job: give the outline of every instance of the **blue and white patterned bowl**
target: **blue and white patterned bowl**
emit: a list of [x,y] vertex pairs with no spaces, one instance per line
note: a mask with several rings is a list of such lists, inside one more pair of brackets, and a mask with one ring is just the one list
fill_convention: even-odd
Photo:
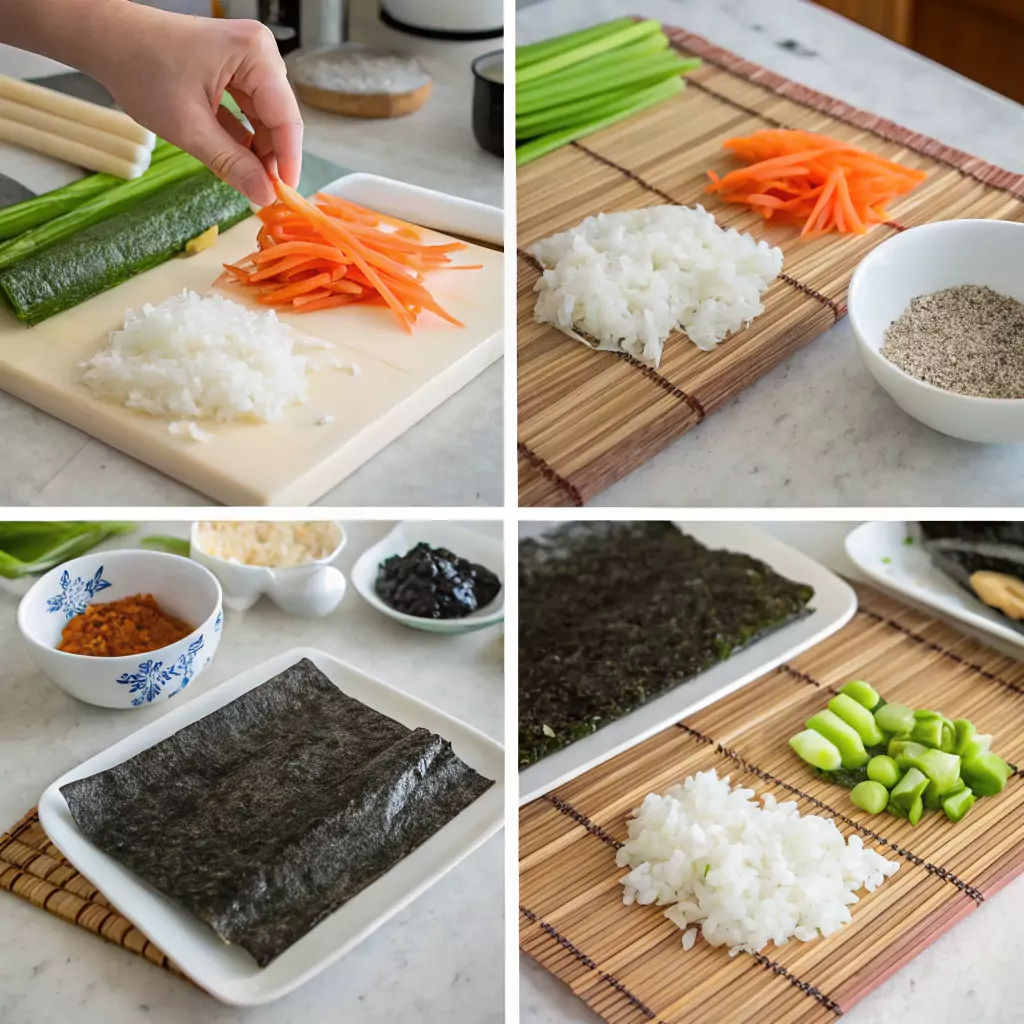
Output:
[[[32,660],[43,674],[72,697],[97,706],[127,709],[147,706],[180,693],[210,663],[219,643],[223,619],[221,587],[213,573],[189,559],[170,554],[144,550],[116,550],[89,554],[69,561],[42,576],[21,600],[16,620]],[[165,611],[197,627],[180,641],[149,653],[122,657],[93,657],[57,651],[65,624],[95,602],[109,602],[141,593],[151,593]]]

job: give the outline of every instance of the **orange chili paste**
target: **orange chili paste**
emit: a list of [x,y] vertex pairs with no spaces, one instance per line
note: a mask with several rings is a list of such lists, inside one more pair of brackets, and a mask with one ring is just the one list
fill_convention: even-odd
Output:
[[70,620],[64,628],[58,649],[68,653],[99,657],[116,657],[150,652],[178,641],[192,632],[193,627],[163,611],[151,594],[139,594],[107,603],[92,604],[81,614]]

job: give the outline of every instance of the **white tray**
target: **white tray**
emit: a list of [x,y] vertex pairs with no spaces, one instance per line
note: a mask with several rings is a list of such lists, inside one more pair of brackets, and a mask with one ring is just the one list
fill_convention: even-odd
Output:
[[637,744],[671,724],[737,690],[837,631],[851,619],[856,609],[856,597],[851,587],[811,558],[756,529],[739,524],[691,522],[676,524],[685,532],[711,548],[724,548],[760,559],[786,578],[813,586],[812,613],[755,642],[750,647],[607,726],[528,767],[519,774],[520,805],[534,799]]
[[[266,661],[168,713],[62,776],[46,790],[39,802],[39,818],[46,832],[67,858],[129,919],[195,982],[220,1001],[236,1005],[258,1005],[285,995],[331,964],[436,881],[502,826],[504,797],[504,747],[478,731],[419,700],[318,650],[298,647]],[[302,658],[309,658],[344,692],[411,728],[422,726],[450,740],[457,755],[484,776],[495,780],[495,785],[378,880],[343,905],[263,969],[240,948],[223,943],[213,929],[94,846],[76,826],[59,787],[117,765],[272,678]]]
[[[874,583],[921,609],[935,612],[964,632],[1014,658],[1024,661],[1024,635],[1013,628],[1002,615],[973,596],[936,568],[918,540],[916,526],[903,522],[867,522],[851,531],[846,540],[846,551],[853,562]],[[914,537],[914,543],[906,544],[907,537]]]

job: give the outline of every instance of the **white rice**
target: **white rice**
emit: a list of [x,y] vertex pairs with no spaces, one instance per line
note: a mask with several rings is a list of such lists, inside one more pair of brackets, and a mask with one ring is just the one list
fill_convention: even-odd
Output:
[[696,346],[707,351],[762,313],[761,295],[782,270],[782,251],[733,229],[723,230],[704,208],[665,205],[590,217],[571,229],[538,242],[528,251],[546,268],[538,284],[535,317],[598,349],[626,352],[653,368],[659,366],[664,342],[674,330],[682,329]]
[[711,946],[728,945],[731,953],[760,951],[771,941],[781,947],[791,938],[806,941],[829,935],[851,920],[850,906],[858,901],[857,890],[872,891],[900,866],[867,849],[855,833],[847,842],[832,820],[815,815],[799,815],[795,802],[780,803],[767,793],[759,806],[751,789],[730,788],[728,776],[720,780],[714,770],[691,776],[662,795],[649,794],[629,822],[629,839],[617,854],[617,866],[632,868],[620,881],[624,887],[624,903],[667,905],[666,916],[683,931],[682,946],[690,950],[696,940],[696,924]]
[[[98,397],[156,416],[175,420],[212,419],[223,421],[246,418],[267,422],[278,419],[287,408],[307,401],[307,372],[312,369],[298,349],[308,347],[304,336],[279,322],[273,310],[253,311],[218,294],[207,298],[186,290],[158,305],[145,304],[140,311],[127,311],[123,329],[111,332],[107,346],[83,363],[81,379]],[[197,440],[206,440],[201,431],[171,425],[171,432],[186,434]],[[314,340],[313,347],[325,345]]]

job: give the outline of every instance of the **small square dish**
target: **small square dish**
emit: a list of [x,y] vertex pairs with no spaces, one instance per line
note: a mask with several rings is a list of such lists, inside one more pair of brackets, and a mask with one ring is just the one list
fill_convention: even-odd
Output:
[[[243,1006],[263,1004],[287,994],[343,955],[442,876],[501,827],[503,820],[504,774],[502,746],[480,732],[421,701],[316,649],[297,648],[280,654],[169,713],[68,772],[49,787],[38,802],[42,827],[62,852],[103,894],[200,987],[222,1002]],[[344,694],[410,729],[424,728],[451,742],[455,755],[494,784],[400,861],[320,921],[263,968],[238,945],[228,945],[209,925],[98,848],[78,827],[60,787],[93,776],[128,761],[262,685],[306,658]]]

